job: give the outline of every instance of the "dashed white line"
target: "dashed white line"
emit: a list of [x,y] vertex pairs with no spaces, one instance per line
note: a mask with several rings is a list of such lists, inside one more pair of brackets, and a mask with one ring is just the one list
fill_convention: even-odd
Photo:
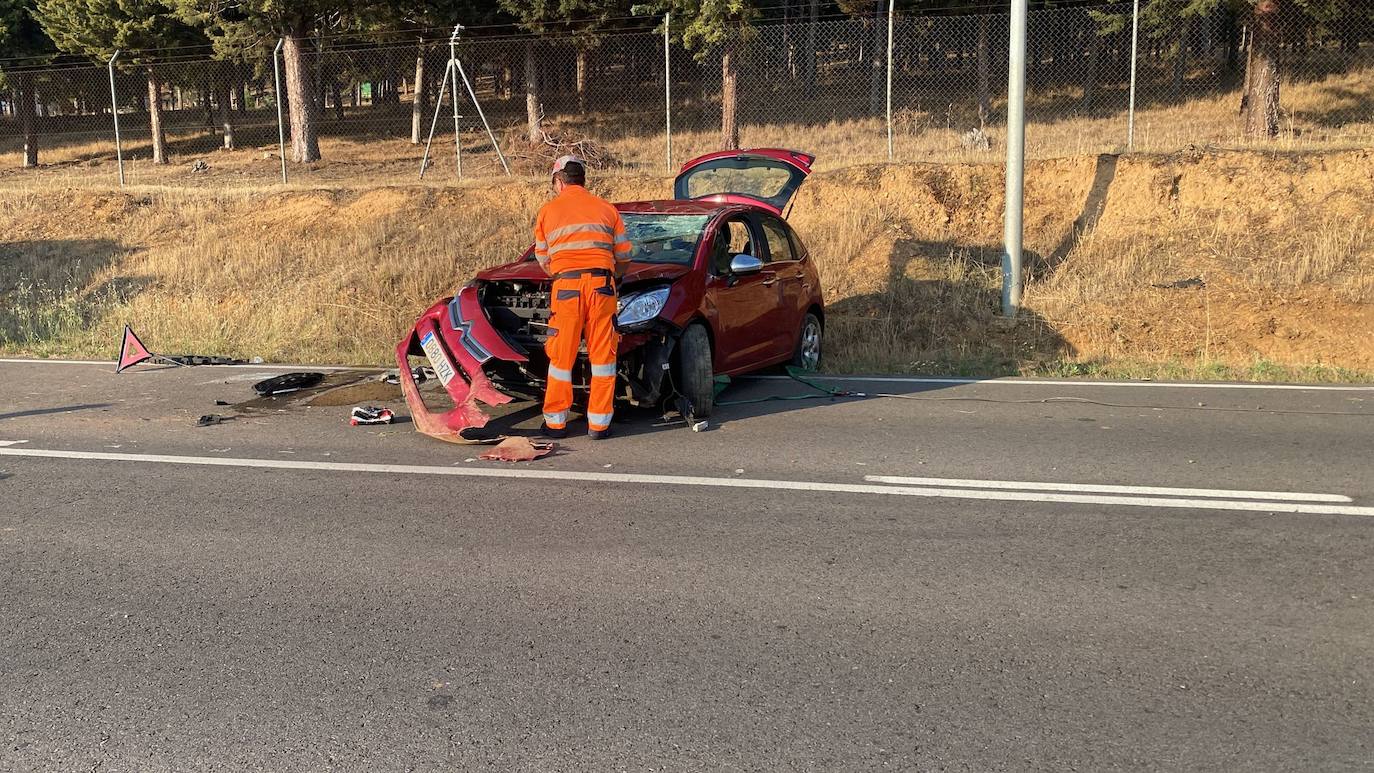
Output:
[[1334,494],[1193,488],[1096,484],[955,479],[871,475],[864,478],[869,482],[913,486],[948,486],[962,488],[1099,493],[1139,495],[1187,496],[1207,498],[1349,503],[1353,501],[1350,497]]
[[[806,377],[813,380],[842,383],[882,383],[940,385],[1079,387],[1130,387],[1153,388],[1226,389],[1292,391],[1374,392],[1374,385],[1292,384],[1202,382],[1132,381],[1092,381],[1064,379],[930,377],[860,376],[835,376],[815,374]],[[741,376],[738,380],[775,381],[794,381],[790,376],[765,375],[761,376]]]
[[1374,517],[1374,507],[1345,506],[1299,502],[1267,502],[1217,499],[1095,495],[1049,492],[835,483],[829,482],[594,472],[505,467],[463,468],[391,464],[358,463],[113,453],[38,449],[0,448],[0,456],[122,462],[401,475],[424,475],[552,481],[572,481],[592,483],[706,487],[1002,501],[1081,504],[1179,509],[1192,509]]

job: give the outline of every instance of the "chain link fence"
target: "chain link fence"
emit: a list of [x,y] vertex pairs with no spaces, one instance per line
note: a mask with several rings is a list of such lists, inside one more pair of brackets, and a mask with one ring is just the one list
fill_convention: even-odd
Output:
[[[1004,149],[1008,18],[994,14],[816,17],[757,26],[732,44],[694,51],[664,37],[661,27],[577,35],[503,35],[466,33],[455,47],[441,31],[390,34],[385,39],[309,41],[293,76],[266,43],[231,60],[217,60],[198,50],[120,53],[112,64],[34,67],[0,61],[0,179],[22,179],[35,164],[76,184],[114,181],[120,165],[129,184],[267,185],[280,181],[283,167],[292,180],[359,185],[419,178],[444,182],[462,177],[542,173],[551,157],[577,151],[602,168],[664,173],[690,157],[722,147],[733,132],[742,146],[789,146],[818,153],[821,168],[880,161],[999,160]],[[1027,54],[1027,155],[1038,158],[1126,150],[1133,62],[1135,73],[1133,151],[1170,152],[1189,147],[1368,147],[1374,144],[1374,19],[1366,11],[1290,24],[1281,45],[1282,128],[1278,139],[1247,139],[1239,113],[1250,37],[1242,19],[1228,13],[1183,17],[1168,26],[1143,26],[1132,56],[1130,4],[1031,12]],[[284,93],[306,93],[320,160],[282,165],[281,136],[291,157],[293,114]],[[292,76],[303,82],[300,92],[285,87]]]

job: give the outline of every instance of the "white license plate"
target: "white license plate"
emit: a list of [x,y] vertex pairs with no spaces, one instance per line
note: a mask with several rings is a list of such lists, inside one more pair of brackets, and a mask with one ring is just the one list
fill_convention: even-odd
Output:
[[444,352],[434,332],[431,331],[422,337],[421,344],[441,384],[446,387],[456,374],[455,369]]

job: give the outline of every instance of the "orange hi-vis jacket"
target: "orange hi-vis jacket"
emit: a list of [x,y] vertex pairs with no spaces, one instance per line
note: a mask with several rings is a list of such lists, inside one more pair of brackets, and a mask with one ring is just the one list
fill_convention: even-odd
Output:
[[628,263],[631,248],[621,216],[612,204],[592,194],[582,186],[568,185],[539,211],[535,226],[535,256],[551,275],[581,269],[601,269],[618,273]]

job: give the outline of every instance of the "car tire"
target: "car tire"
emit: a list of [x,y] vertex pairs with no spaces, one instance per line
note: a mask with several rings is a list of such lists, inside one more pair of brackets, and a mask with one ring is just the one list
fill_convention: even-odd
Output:
[[818,316],[809,312],[805,317],[799,331],[797,344],[790,365],[801,370],[812,371],[818,370],[820,366],[823,352],[823,327]]
[[709,335],[705,326],[699,323],[693,323],[686,328],[679,340],[678,347],[678,364],[676,384],[679,394],[691,403],[691,419],[700,420],[710,416],[714,405],[714,382],[713,357]]

